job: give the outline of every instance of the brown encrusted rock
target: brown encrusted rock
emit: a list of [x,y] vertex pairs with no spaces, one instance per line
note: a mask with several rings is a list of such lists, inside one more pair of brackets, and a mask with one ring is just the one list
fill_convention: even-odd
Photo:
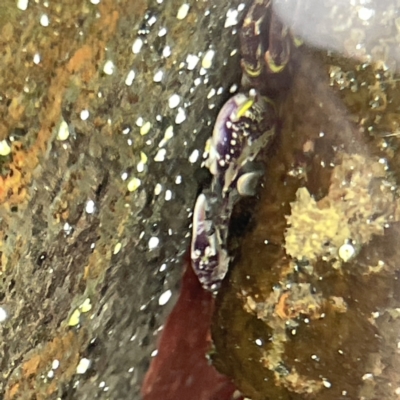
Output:
[[[217,298],[217,309],[213,320],[214,361],[217,368],[232,377],[243,392],[253,400],[279,400],[398,399],[400,385],[398,345],[400,292],[399,271],[399,177],[398,126],[400,94],[396,67],[397,26],[394,17],[395,2],[369,3],[368,8],[358,7],[342,8],[327,0],[312,7],[302,6],[299,12],[307,22],[298,32],[306,41],[293,64],[293,83],[285,101],[281,103],[282,130],[274,146],[265,158],[266,174],[255,213],[230,272]],[[329,31],[333,50],[344,51],[343,56],[311,47],[322,46]],[[238,225],[233,221],[232,230],[236,241]],[[308,36],[313,28],[318,35]]]
[[[204,144],[210,134],[218,109],[230,95],[229,88],[240,79],[236,26],[244,11],[227,21],[227,10],[237,8],[240,1],[198,2],[129,0],[61,1],[6,0],[0,2],[0,168],[0,253],[1,259],[0,304],[7,317],[0,325],[0,399],[102,398],[113,399],[138,399],[141,382],[156,344],[157,333],[176,298],[181,272],[181,257],[187,250],[191,210],[198,190],[197,172]],[[171,301],[163,307],[159,297],[168,290],[172,291]]]
[[339,165],[335,166],[332,171],[331,184],[327,195],[317,202],[304,186],[296,191],[296,201],[291,204],[291,212],[287,219],[288,227],[285,233],[285,247],[287,255],[295,259],[312,263],[319,258],[325,261],[333,262],[336,267],[354,257],[362,246],[369,243],[375,235],[384,235],[385,229],[390,223],[399,222],[397,211],[400,206],[395,182],[387,171],[386,161],[358,155],[343,154],[338,161]]

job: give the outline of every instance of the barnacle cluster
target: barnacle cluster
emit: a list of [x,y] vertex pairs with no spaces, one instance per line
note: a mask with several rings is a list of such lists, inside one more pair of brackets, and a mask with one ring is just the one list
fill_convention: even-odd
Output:
[[287,216],[288,227],[285,234],[285,247],[287,254],[298,260],[306,260],[311,263],[320,257],[327,261],[336,261],[332,264],[338,266],[356,253],[347,255],[346,250],[351,253],[350,247],[360,250],[361,246],[368,243],[374,235],[382,235],[390,223],[398,220],[399,216],[397,211],[399,202],[396,198],[395,184],[388,174],[386,164],[378,159],[368,159],[362,155],[352,154],[343,154],[340,164],[333,168],[330,188],[326,196],[316,201],[305,187],[299,188],[296,194],[296,201],[291,204],[291,215]]

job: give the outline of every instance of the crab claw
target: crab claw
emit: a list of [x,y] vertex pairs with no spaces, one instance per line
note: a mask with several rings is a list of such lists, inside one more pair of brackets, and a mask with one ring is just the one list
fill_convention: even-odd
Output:
[[192,266],[200,282],[205,289],[214,292],[218,290],[221,282],[225,276],[228,269],[229,259],[227,252],[223,247],[221,243],[221,239],[217,228],[209,217],[210,209],[210,205],[204,193],[198,196],[194,209],[191,249],[191,256]]
[[205,165],[215,177],[214,189],[222,190],[222,197],[226,197],[235,187],[241,168],[249,162],[254,160],[260,151],[268,145],[275,132],[276,114],[274,105],[269,99],[259,96],[253,89],[249,96],[239,93],[227,101],[218,115],[214,128],[212,137],[207,144],[206,149],[208,156]]
[[241,64],[245,76],[247,76],[252,79],[258,78],[261,74],[263,69],[262,58],[263,52],[262,34],[265,29],[265,25],[267,25],[266,10],[268,11],[271,7],[272,0],[258,0],[253,2],[244,20],[243,26],[240,31],[241,53],[242,57]]
[[279,74],[284,70],[289,61],[291,54],[291,47],[293,39],[288,30],[280,20],[273,14],[270,25],[269,34],[269,47],[267,51],[265,51],[264,58],[268,73],[273,74]]
[[292,54],[292,48],[297,46],[298,41],[295,40],[289,28],[280,19],[273,0],[253,0],[244,20],[240,33],[241,61],[241,66],[243,71],[242,82],[242,87],[245,88],[257,87],[261,93],[275,96],[288,87],[289,73],[287,66]]

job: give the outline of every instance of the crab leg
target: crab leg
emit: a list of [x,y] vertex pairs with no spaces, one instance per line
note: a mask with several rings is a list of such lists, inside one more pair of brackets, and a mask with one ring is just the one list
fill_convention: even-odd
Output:
[[201,193],[198,197],[195,204],[194,211],[192,233],[191,254],[192,266],[200,282],[205,289],[214,292],[219,288],[220,283],[227,272],[230,261],[226,250],[224,247],[220,232],[214,224],[213,218],[210,218],[210,215],[216,215],[216,209],[211,209],[212,205],[212,193],[208,199],[205,193]]
[[241,29],[240,36],[241,51],[242,57],[241,64],[244,74],[252,78],[256,78],[262,73],[263,53],[263,49],[261,37],[263,31],[262,27],[266,22],[266,11],[271,5],[272,0],[255,0],[246,15]]
[[[263,94],[272,95],[276,95],[282,88],[286,87],[288,79],[285,73],[290,56],[293,39],[288,28],[282,23],[273,9],[273,4],[272,0],[255,0],[246,15],[240,35],[241,51],[242,54],[241,65],[243,71],[242,82],[242,88],[247,89],[256,87]],[[282,73],[282,77],[278,76]]]

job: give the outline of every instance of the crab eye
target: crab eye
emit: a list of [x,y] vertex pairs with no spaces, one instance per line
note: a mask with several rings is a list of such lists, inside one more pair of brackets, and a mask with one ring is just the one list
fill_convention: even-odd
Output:
[[200,282],[205,289],[211,291],[215,291],[219,288],[219,284],[227,272],[229,261],[226,250],[222,248],[219,232],[213,221],[209,216],[212,211],[210,208],[210,202],[204,193],[198,196],[194,209],[191,248],[191,256],[192,266]]
[[235,186],[239,171],[248,162],[254,160],[260,150],[266,146],[273,135],[276,121],[275,107],[271,101],[265,98],[260,96],[253,90],[249,96],[239,93],[227,101],[221,110],[217,118],[214,128],[212,137],[207,146],[209,155],[205,164],[216,178],[215,182],[219,186],[224,195],[228,192]]

